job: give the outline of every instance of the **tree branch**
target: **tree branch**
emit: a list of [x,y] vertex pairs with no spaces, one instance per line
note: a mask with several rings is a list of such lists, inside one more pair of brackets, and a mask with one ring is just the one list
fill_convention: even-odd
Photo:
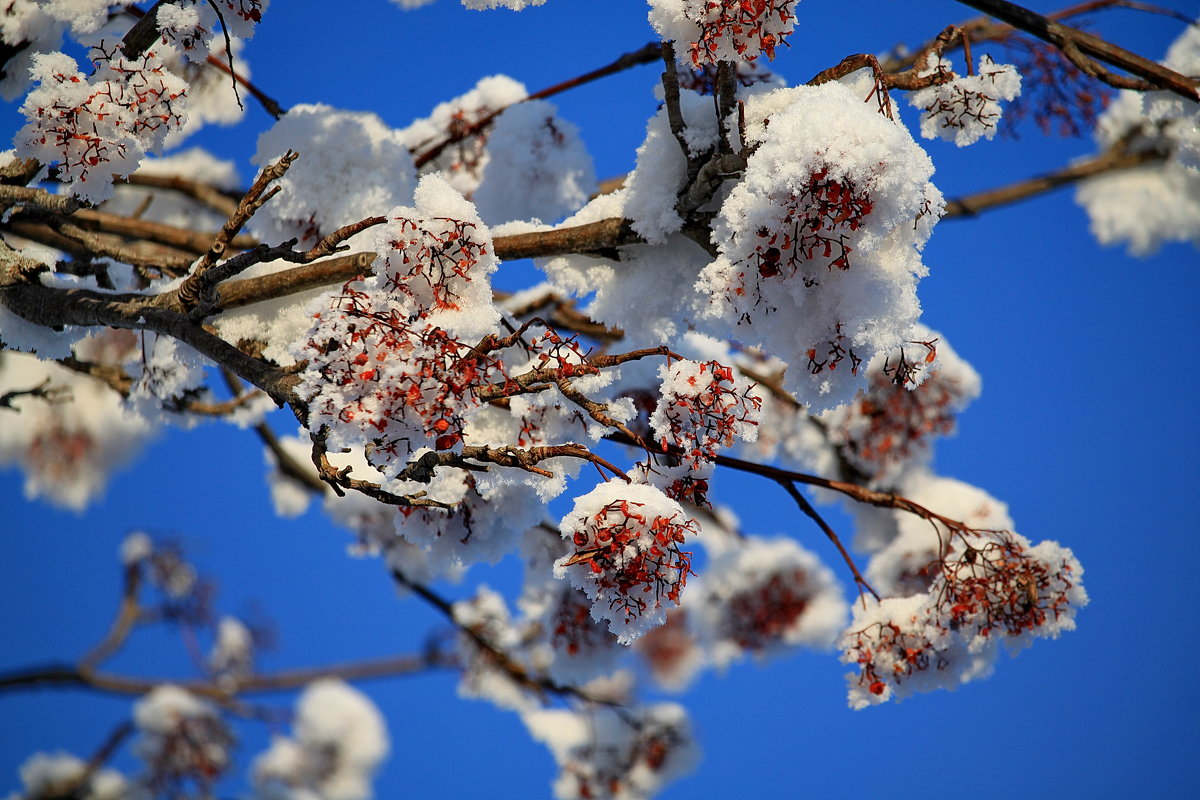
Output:
[[[1057,22],[1006,0],[958,0],[963,4],[984,12],[1057,47],[1078,66],[1098,78],[1106,79],[1107,71],[1097,71],[1081,56],[1088,56],[1117,67],[1141,78],[1151,86],[1173,92],[1192,101],[1200,102],[1200,94],[1196,82],[1172,70],[1095,36]],[[1121,88],[1136,88],[1124,84]]]

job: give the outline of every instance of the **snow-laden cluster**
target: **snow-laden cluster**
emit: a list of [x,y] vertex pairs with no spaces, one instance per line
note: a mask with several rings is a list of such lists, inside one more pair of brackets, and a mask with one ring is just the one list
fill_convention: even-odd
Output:
[[301,155],[277,184],[280,190],[254,219],[261,238],[273,244],[297,237],[302,247],[309,247],[338,228],[410,203],[417,178],[404,134],[388,126],[374,113],[341,111],[322,104],[304,104],[291,108],[274,126],[259,137],[254,163],[263,168],[290,150]]
[[178,0],[157,6],[156,24],[164,42],[174,44],[189,61],[203,61],[209,56],[217,41],[222,41],[221,31],[232,37],[245,40],[253,36],[270,0],[219,0],[212,2],[205,0]]
[[[157,7],[161,41],[141,55],[130,58],[117,45],[95,34],[108,18],[108,3],[68,2],[11,3],[0,26],[3,41],[24,51],[16,61],[6,67],[5,92],[27,75],[37,86],[27,96],[20,111],[28,121],[13,137],[17,155],[57,168],[59,178],[74,196],[96,204],[112,196],[114,179],[130,175],[147,155],[182,137],[189,115],[192,90],[188,80],[201,74],[185,68],[189,61],[203,60],[212,49],[225,49],[225,32],[241,41],[253,35],[267,0],[220,0],[214,3],[186,0]],[[234,90],[227,82],[219,92],[210,75],[196,93],[201,98],[199,120],[226,122],[239,118],[241,110],[229,106]],[[68,26],[76,36],[91,35],[92,74],[84,74],[72,57],[54,50]],[[216,22],[218,9],[226,25],[223,32]]]
[[85,761],[73,755],[60,751],[53,754],[40,752],[32,755],[21,765],[19,772],[24,789],[23,793],[10,795],[8,800],[51,800],[55,798],[70,797],[80,800],[126,800],[134,793],[127,781],[117,770],[105,768],[91,770]]
[[[857,530],[855,546],[871,555],[865,574],[872,587],[885,596],[907,596],[927,592],[936,577],[943,548],[954,549],[953,543],[936,534],[928,522],[914,515],[900,511],[868,508],[856,514]],[[978,488],[958,480],[937,475],[926,469],[918,468],[905,475],[895,488],[907,498],[926,507],[936,507],[939,513],[977,531],[1010,531],[1014,525],[1005,504]]]
[[36,56],[57,50],[61,47],[64,33],[69,30],[75,38],[95,33],[106,21],[111,3],[106,0],[8,0],[0,17],[0,41],[11,56],[4,66],[4,74],[0,82],[0,96],[7,102],[11,102],[27,91],[34,80],[31,71]]
[[209,668],[219,681],[230,686],[236,686],[238,682],[250,676],[254,670],[254,642],[252,633],[240,620],[229,616],[221,618],[218,622],[214,644],[208,659]]
[[544,742],[551,750],[561,771],[552,788],[557,800],[644,800],[653,796],[668,782],[689,772],[700,755],[685,710],[676,704],[664,703],[623,712],[602,708],[589,713],[566,710],[537,710],[524,713],[522,719],[534,738]]
[[146,764],[146,771],[139,781],[152,793],[178,791],[189,782],[207,793],[215,781],[229,766],[233,737],[218,711],[209,703],[174,685],[164,684],[155,688],[135,704],[133,718],[139,736],[134,745],[134,751]]
[[711,64],[721,61],[753,60],[764,54],[769,59],[775,58],[775,49],[784,43],[793,30],[797,0],[650,0],[649,21],[663,40],[675,40],[680,48],[680,56],[688,56],[694,65]]
[[659,368],[662,382],[658,395],[659,399],[649,421],[657,441],[664,447],[681,448],[683,460],[695,470],[712,461],[718,449],[730,446],[736,438],[750,443],[755,440],[762,400],[753,383],[744,377],[734,375],[733,369],[716,361],[704,362],[681,360]]
[[307,335],[294,348],[295,357],[309,362],[297,391],[310,400],[310,430],[327,434],[330,450],[371,443],[367,462],[393,478],[411,454],[423,447],[445,450],[461,446],[466,417],[481,405],[472,388],[500,371],[500,363],[472,348],[476,341],[494,327],[498,315],[491,303],[488,276],[496,267],[488,232],[469,203],[444,181],[432,175],[422,180],[415,193],[416,208],[397,207],[388,214],[390,222],[377,236],[377,257],[372,278],[348,283],[340,290],[320,297],[310,310],[312,325]]
[[[1138,167],[1105,173],[1081,182],[1075,198],[1089,213],[1092,233],[1104,244],[1127,243],[1130,254],[1149,255],[1168,242],[1189,242],[1200,248],[1200,104],[1166,91],[1143,92],[1121,91],[1101,116],[1095,132],[1097,143],[1103,150],[1120,149],[1133,153],[1152,153],[1158,157]],[[1200,74],[1200,24],[1193,24],[1170,46],[1163,64],[1184,75]]]
[[943,207],[942,196],[929,181],[934,165],[903,127],[877,113],[839,83],[777,90],[746,101],[747,139],[757,147],[742,178],[725,199],[712,228],[719,258],[704,268],[697,287],[709,297],[705,313],[719,332],[762,347],[789,364],[784,385],[815,412],[845,404],[865,382],[864,367],[875,357],[900,348],[920,313],[915,283],[927,272],[918,255]]
[[841,588],[831,571],[818,558],[791,539],[747,538],[717,553],[689,591],[687,607],[689,620],[716,667],[724,668],[749,654],[761,657],[777,654],[795,646],[804,645],[824,649],[832,646],[846,625],[848,610]]
[[886,485],[904,471],[931,459],[933,440],[954,432],[958,415],[981,393],[981,379],[974,369],[951,348],[940,335],[919,325],[896,353],[875,359],[867,369],[868,387],[850,403],[827,412],[820,417],[825,429],[827,443],[835,448],[839,456],[873,485]]
[[[46,394],[30,394],[14,398],[10,408],[0,408],[0,465],[18,464],[25,475],[24,491],[27,498],[43,497],[57,505],[80,511],[103,491],[112,473],[133,458],[154,434],[156,429],[123,405],[120,396],[96,380],[27,354],[4,352],[0,354],[0,394],[44,387]],[[122,352],[136,344],[136,335],[113,331],[96,338],[120,340]],[[7,324],[0,337],[8,335]]]
[[1018,534],[992,530],[967,530],[944,535],[930,563],[918,567],[918,555],[895,585],[897,590],[928,580],[928,588],[910,595],[890,597],[856,608],[852,623],[842,638],[843,662],[857,665],[858,672],[848,674],[851,707],[858,708],[940,688],[950,688],[989,675],[1003,645],[1013,652],[1029,645],[1036,638],[1052,638],[1075,628],[1075,616],[1088,599],[1080,581],[1083,571],[1071,551],[1050,540],[1034,545]]
[[181,128],[186,118],[186,82],[164,67],[163,61],[153,50],[131,60],[115,48],[111,51],[93,50],[94,72],[89,76],[81,72],[74,58],[59,52],[34,56],[31,73],[38,85],[26,98],[20,110],[28,121],[13,139],[18,157],[33,158],[46,165],[57,165],[60,178],[78,198],[98,203],[112,196],[114,178],[131,174],[147,152],[160,150],[169,131]]
[[512,220],[532,220],[554,222],[584,206],[596,189],[596,180],[591,156],[580,137],[576,126],[557,117],[557,108],[545,100],[531,100],[508,107],[493,123],[488,140],[487,150],[489,157],[482,171],[481,182],[472,197],[480,215],[488,224],[493,225]]
[[478,187],[490,157],[487,146],[489,127],[478,125],[484,120],[506,108],[525,99],[528,93],[524,85],[505,75],[496,75],[482,78],[474,88],[462,95],[437,105],[428,117],[416,120],[402,131],[405,142],[416,159],[423,160],[422,174],[437,172],[464,196],[470,197]]
[[385,721],[379,710],[366,695],[338,679],[326,677],[308,685],[297,701],[292,737],[273,736],[269,749],[255,759],[251,775],[258,797],[267,800],[365,800],[373,796],[371,782],[378,767],[389,751],[390,745]]
[[948,60],[931,55],[930,61],[920,73],[924,76],[937,74],[947,80],[910,94],[909,103],[922,110],[921,135],[927,139],[939,138],[953,142],[960,147],[972,144],[982,138],[990,139],[994,137],[1002,111],[1001,101],[1013,101],[1021,92],[1021,76],[1012,64],[995,64],[988,55],[981,55],[977,72],[962,77],[954,73]]
[[663,623],[667,606],[678,605],[690,570],[690,553],[682,549],[697,527],[676,502],[654,487],[612,480],[577,498],[572,511],[563,518],[559,526],[562,537],[574,545],[574,552],[554,562],[555,578],[567,578],[573,586],[583,590],[592,603],[592,619],[606,622],[622,644],[628,644],[649,629]]

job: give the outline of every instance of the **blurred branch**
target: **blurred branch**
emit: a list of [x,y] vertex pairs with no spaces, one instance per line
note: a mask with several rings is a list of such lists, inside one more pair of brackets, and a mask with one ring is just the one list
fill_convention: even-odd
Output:
[[323,678],[339,678],[349,681],[376,679],[423,673],[434,669],[458,667],[453,659],[435,651],[417,655],[390,657],[279,671],[252,676],[237,682],[221,682],[186,680],[165,677],[147,678],[99,672],[68,664],[53,664],[20,669],[0,674],[0,693],[35,688],[86,688],[113,694],[142,695],[163,684],[173,684],[194,694],[223,702],[238,695],[291,690]]
[[947,201],[945,218],[973,217],[986,210],[1027,199],[1100,174],[1127,169],[1162,160],[1164,155],[1150,151],[1131,153],[1118,149],[1114,149],[1091,158],[1077,162],[1068,167],[1025,180]]
[[[1006,0],[958,0],[963,4],[984,12],[1016,28],[1056,46],[1078,67],[1090,75],[1118,88],[1145,90],[1155,88],[1167,90],[1193,101],[1200,102],[1197,82],[1170,69],[1095,36],[1057,22]],[[1098,64],[1097,59],[1143,79],[1139,81],[1112,74]]]

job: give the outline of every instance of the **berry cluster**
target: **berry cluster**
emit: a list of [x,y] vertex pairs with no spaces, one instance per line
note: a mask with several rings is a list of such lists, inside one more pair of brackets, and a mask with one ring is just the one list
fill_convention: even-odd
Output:
[[794,0],[691,0],[685,13],[700,26],[699,38],[690,44],[691,60],[697,68],[703,63],[715,63],[722,60],[732,60],[732,54],[751,62],[762,54],[774,60],[776,46],[782,45],[792,29]]
[[665,368],[662,392],[650,422],[661,446],[681,449],[683,462],[693,471],[699,471],[714,460],[719,449],[733,444],[735,435],[747,440],[754,440],[763,399],[755,393],[755,385],[748,380],[735,377],[732,369],[716,361],[696,362],[684,360]]
[[389,238],[375,269],[383,276],[382,289],[406,294],[424,309],[441,310],[460,310],[459,290],[463,284],[472,282],[472,273],[488,253],[488,244],[478,237],[476,223],[437,216],[431,219],[415,220],[399,217],[388,229]]
[[607,619],[611,630],[626,644],[649,628],[663,621],[665,601],[677,606],[690,571],[691,553],[681,549],[688,535],[697,533],[697,522],[685,517],[678,505],[650,486],[604,484],[579,499],[574,512],[563,520],[559,530],[574,546],[576,552],[557,561],[556,574],[569,576],[573,585],[583,589],[593,604],[593,615],[598,619]]

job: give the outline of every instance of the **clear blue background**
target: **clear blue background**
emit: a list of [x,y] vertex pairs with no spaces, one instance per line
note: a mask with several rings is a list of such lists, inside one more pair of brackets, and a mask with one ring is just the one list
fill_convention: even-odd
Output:
[[[857,713],[845,707],[843,668],[833,656],[809,653],[702,679],[684,696],[706,756],[694,774],[670,786],[662,797],[1157,797],[1191,795],[1200,734],[1194,577],[1200,554],[1195,531],[1200,258],[1182,245],[1139,261],[1093,243],[1084,214],[1067,190],[969,220],[939,224],[925,256],[932,275],[920,285],[927,318],[984,376],[984,394],[962,418],[958,437],[939,445],[938,471],[976,484],[1006,502],[1025,536],[1061,540],[1079,555],[1092,599],[1075,632],[1002,661],[990,680]],[[0,472],[0,669],[78,657],[106,631],[118,596],[118,542],[134,527],[181,538],[202,570],[219,581],[221,610],[242,614],[259,608],[276,622],[281,647],[261,659],[263,670],[414,651],[440,620],[418,601],[398,599],[379,563],[345,557],[349,536],[314,512],[292,522],[274,518],[266,496],[260,444],[251,433],[208,424],[190,432],[169,431],[114,480],[104,500],[81,516],[24,500],[17,472]],[[276,0],[246,52],[256,82],[286,106],[315,101],[376,113],[400,127],[489,74],[505,71],[534,90],[599,66],[651,39],[641,0],[556,0],[523,12],[467,12],[450,0],[408,13],[384,2],[341,4]],[[548,797],[554,761],[512,714],[456,696],[454,674],[432,674],[363,684],[389,720],[393,751],[377,782],[378,797]],[[973,12],[957,3],[804,0],[796,33],[773,66],[795,84],[848,55],[922,41]],[[58,690],[0,695],[0,792],[18,789],[17,766],[33,752],[61,748],[86,758],[130,711],[132,699]],[[648,65],[554,99],[591,145],[602,178],[628,171],[654,105],[658,67]],[[1002,138],[962,150],[929,142],[939,187],[950,197],[1055,168],[1093,148],[1087,140],[1046,140],[1026,122],[1017,141]],[[788,532],[837,563],[822,537],[774,486],[722,473],[712,499],[734,505],[749,532]],[[190,675],[183,649],[172,635],[146,632],[110,664],[113,670],[145,675]],[[1180,25],[1124,10],[1095,18],[1097,31],[1134,50],[1158,59]],[[250,101],[247,119],[235,129],[207,129],[198,142],[237,162],[248,180],[255,136],[270,122]],[[267,741],[263,725],[239,726],[242,761],[221,796],[244,791],[244,768]],[[494,570],[474,569],[469,578],[511,588],[515,570],[511,559]],[[137,768],[126,747],[115,763],[128,772]],[[1165,4],[1195,14],[1194,2]],[[2,411],[0,426],[21,423]],[[292,696],[266,698],[290,706]]]

